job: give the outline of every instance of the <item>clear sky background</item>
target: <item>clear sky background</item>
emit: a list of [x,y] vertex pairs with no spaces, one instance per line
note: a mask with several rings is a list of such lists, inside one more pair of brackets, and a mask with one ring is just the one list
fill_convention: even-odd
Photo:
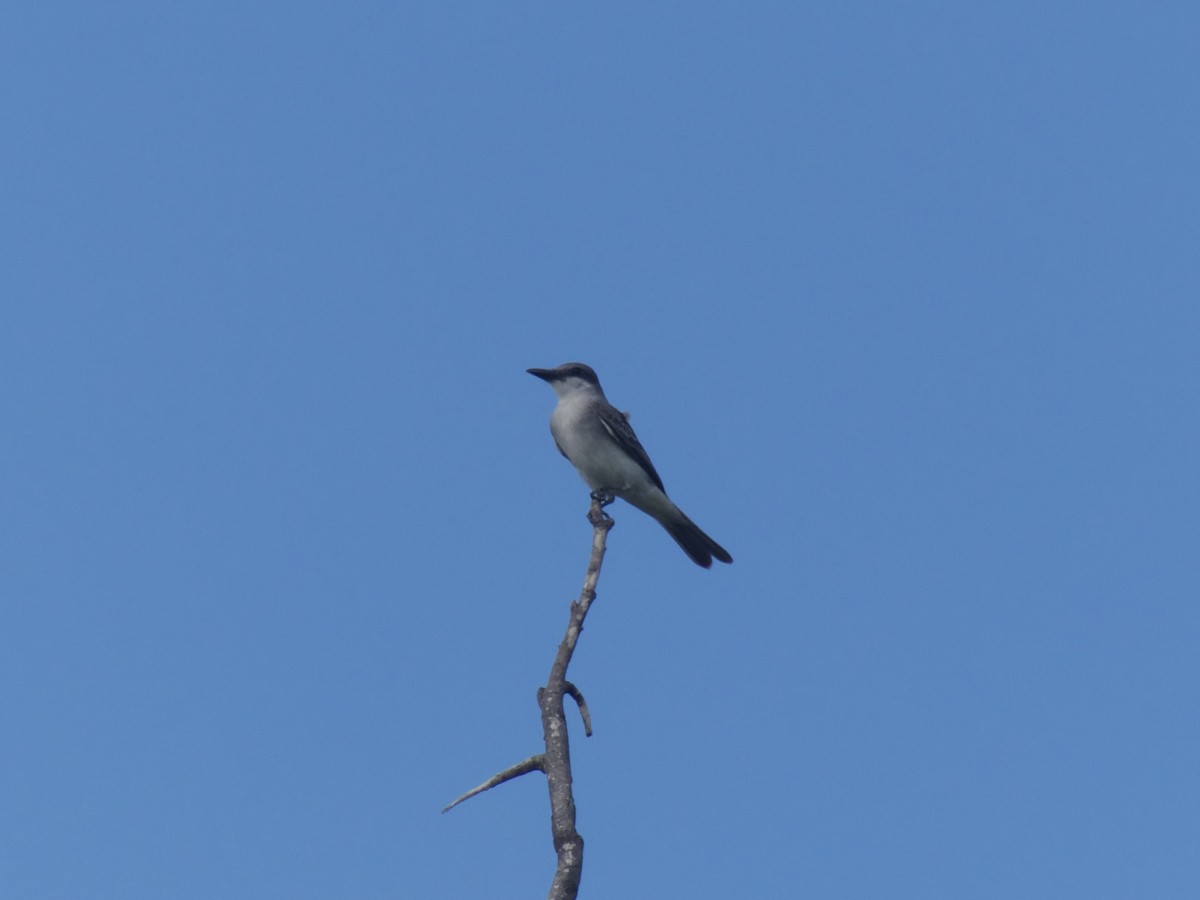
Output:
[[637,427],[673,498],[737,560],[707,572],[691,564],[654,522],[618,502],[599,594],[571,672],[592,705],[596,736],[572,735],[587,898],[1131,898],[1200,896],[1200,5],[1182,3],[639,3],[11,3],[0,19],[0,894],[15,898],[523,898],[544,896],[553,868],[545,781],[530,775],[441,815],[454,796],[541,748],[536,700],[582,580],[590,538],[586,490],[547,433],[553,394],[524,369],[583,359]]

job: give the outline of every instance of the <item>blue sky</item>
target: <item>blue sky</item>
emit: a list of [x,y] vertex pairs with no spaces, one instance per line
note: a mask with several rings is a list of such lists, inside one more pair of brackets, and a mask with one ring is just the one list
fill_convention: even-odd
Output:
[[0,886],[17,898],[531,897],[546,891],[553,865],[545,784],[530,776],[440,815],[454,796],[541,747],[535,690],[544,681],[587,561],[586,489],[555,451],[546,426],[554,395],[523,369],[583,359],[633,421],[675,500],[735,556],[734,566],[700,571],[650,519],[619,503],[598,598],[571,671],[592,706],[596,735],[573,734],[579,827],[587,843],[583,897],[840,898],[1184,897],[1200,891],[1200,474],[1200,252],[1200,8],[1193,4],[140,3],[100,4],[10,4],[1,31],[0,463]]

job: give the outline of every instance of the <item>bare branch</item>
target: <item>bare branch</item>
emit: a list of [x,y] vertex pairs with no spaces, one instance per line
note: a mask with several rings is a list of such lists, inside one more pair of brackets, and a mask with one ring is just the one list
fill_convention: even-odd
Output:
[[442,810],[443,814],[466,800],[476,795],[515,778],[533,771],[545,771],[543,754],[537,754],[493,776],[485,782],[462,795]]
[[573,682],[568,681],[564,681],[564,692],[572,697],[578,706],[585,729],[585,736],[589,737],[592,736],[592,729],[589,711],[585,700],[582,694]]
[[549,900],[576,900],[580,883],[584,841],[576,829],[568,733],[563,700],[564,694],[572,697],[578,706],[587,737],[592,735],[590,713],[584,697],[577,687],[566,679],[566,673],[582,630],[587,613],[596,596],[596,588],[605,551],[607,533],[615,523],[604,511],[604,507],[613,501],[612,495],[593,493],[588,519],[593,526],[593,541],[587,570],[579,598],[571,603],[567,631],[557,651],[546,686],[538,689],[537,698],[542,720],[545,752],[533,756],[501,772],[460,797],[443,809],[444,813],[477,794],[531,771],[542,771],[546,776],[550,796],[552,836],[557,858],[556,872],[549,893]]
[[[587,571],[579,599],[571,604],[568,628],[557,652],[546,686],[538,692],[546,748],[544,763],[550,797],[552,833],[558,866],[549,893],[549,900],[573,900],[577,897],[582,869],[584,840],[576,828],[568,736],[563,703],[563,693],[568,693],[566,673],[590,606],[593,601],[606,546],[606,537],[614,522],[602,509],[613,498],[594,493],[588,517],[593,527],[593,543]],[[590,717],[579,693],[576,689],[572,695],[579,704],[588,731]]]

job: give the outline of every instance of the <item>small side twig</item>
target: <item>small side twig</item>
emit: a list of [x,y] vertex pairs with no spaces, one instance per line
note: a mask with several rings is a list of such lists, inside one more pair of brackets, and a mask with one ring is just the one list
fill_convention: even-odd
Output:
[[575,684],[569,681],[564,681],[564,692],[572,697],[575,701],[579,709],[585,730],[585,736],[589,737],[592,736],[592,729],[589,709],[582,694]]
[[533,771],[545,771],[544,764],[544,754],[536,754],[493,776],[485,782],[462,795],[442,810],[443,814],[466,800],[474,796],[510,780]]

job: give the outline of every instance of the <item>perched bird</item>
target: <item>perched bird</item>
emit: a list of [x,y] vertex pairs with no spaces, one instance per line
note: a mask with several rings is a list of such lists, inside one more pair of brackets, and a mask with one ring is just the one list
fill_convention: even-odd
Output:
[[559,399],[550,419],[550,430],[560,452],[574,465],[594,493],[616,495],[656,519],[696,564],[708,569],[714,558],[724,563],[732,563],[730,554],[692,522],[667,496],[662,481],[630,425],[627,416],[609,403],[592,368],[582,363],[566,363],[553,369],[532,368],[527,371],[549,383]]

